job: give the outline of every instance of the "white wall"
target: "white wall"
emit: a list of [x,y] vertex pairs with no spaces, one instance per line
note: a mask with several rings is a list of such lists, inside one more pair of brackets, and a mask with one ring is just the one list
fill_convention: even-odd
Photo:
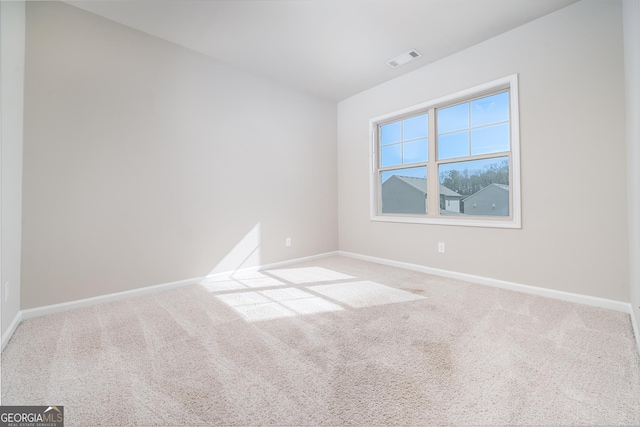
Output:
[[[2,307],[1,328],[3,338],[10,327],[17,326],[14,322],[20,309],[21,266],[20,262],[21,246],[22,162],[23,132],[23,96],[25,37],[25,2],[13,2],[1,1],[0,6],[0,89],[1,105],[0,109],[1,141],[1,195],[0,199],[1,209],[1,259],[0,276],[1,294],[0,305]],[[8,296],[5,292],[5,286],[8,282]]]
[[[630,267],[631,301],[637,326],[640,319],[640,252],[639,248],[640,242],[640,211],[639,207],[640,199],[640,129],[639,123],[640,117],[640,18],[640,2],[636,0],[623,0],[623,19],[624,39],[627,127],[628,171],[629,230],[629,251]],[[636,337],[640,350],[640,335]]]
[[[518,283],[629,302],[625,120],[623,49],[621,26],[622,11],[620,1],[585,0],[343,101],[338,104],[339,246],[344,251]],[[373,222],[369,220],[369,160],[368,119],[502,77],[519,73],[523,229],[500,229]],[[437,254],[438,241],[446,243],[447,253]]]
[[[331,104],[248,75],[216,61],[63,4],[28,4],[27,122],[25,140],[25,212],[23,309],[193,277],[240,263],[248,248],[260,245],[244,265],[266,263],[337,249],[335,186],[335,109]],[[340,103],[338,152],[340,244],[342,250],[560,290],[629,301],[629,267],[637,285],[637,258],[631,238],[631,264],[627,263],[626,206],[584,208],[599,193],[617,200],[626,200],[625,182],[638,183],[619,166],[625,161],[620,2],[586,0]],[[520,74],[523,196],[523,230],[507,230],[373,223],[368,219],[368,118],[516,72]],[[638,7],[636,0],[625,0],[626,59],[638,47],[629,44],[628,8]],[[437,254],[436,241],[447,242],[447,254]],[[609,171],[605,176],[592,173],[600,164]],[[293,236],[293,248],[284,248],[283,239]],[[637,311],[640,291],[631,288]],[[632,139],[628,149],[638,151]]]
[[[286,260],[337,250],[336,104],[252,76],[215,60],[59,2],[28,2],[25,103],[23,272],[22,305],[24,309],[197,277],[213,272]],[[285,248],[285,237],[291,237],[294,245]]]

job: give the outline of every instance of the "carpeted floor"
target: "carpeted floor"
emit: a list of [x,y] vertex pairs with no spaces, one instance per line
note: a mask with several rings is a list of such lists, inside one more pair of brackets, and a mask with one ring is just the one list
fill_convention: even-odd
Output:
[[2,355],[2,405],[63,405],[67,426],[128,425],[422,425],[587,425],[640,424],[640,363],[628,314],[507,291],[341,257],[330,257],[281,269],[245,274],[146,296],[23,321]]

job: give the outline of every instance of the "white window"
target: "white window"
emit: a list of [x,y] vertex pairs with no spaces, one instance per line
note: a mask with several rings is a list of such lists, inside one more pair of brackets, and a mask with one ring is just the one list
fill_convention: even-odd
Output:
[[371,218],[380,221],[519,228],[521,223],[520,212],[519,148],[517,75],[508,77],[380,117],[371,120],[372,160],[371,193]]

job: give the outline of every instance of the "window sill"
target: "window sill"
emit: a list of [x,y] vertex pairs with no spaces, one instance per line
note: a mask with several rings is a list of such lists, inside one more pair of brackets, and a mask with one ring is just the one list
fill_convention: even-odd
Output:
[[371,221],[380,222],[390,222],[399,223],[420,224],[443,225],[494,228],[503,228],[522,229],[521,222],[519,219],[509,218],[499,219],[501,218],[489,219],[478,217],[460,218],[426,217],[381,215],[371,216]]

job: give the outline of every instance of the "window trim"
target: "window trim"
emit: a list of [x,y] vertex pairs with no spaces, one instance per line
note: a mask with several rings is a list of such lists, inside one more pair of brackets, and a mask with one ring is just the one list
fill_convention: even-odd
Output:
[[[509,76],[476,86],[448,95],[369,119],[370,147],[369,153],[370,175],[370,217],[371,221],[423,224],[449,225],[498,228],[522,228],[521,219],[520,143],[519,118],[518,73]],[[378,125],[397,120],[434,108],[452,105],[493,93],[502,89],[509,89],[510,137],[510,154],[511,158],[510,171],[510,217],[497,217],[475,216],[456,217],[400,214],[379,214],[380,197],[378,173]],[[434,155],[436,142],[429,137],[429,165],[437,161]],[[436,118],[429,114],[429,125],[431,130]]]

